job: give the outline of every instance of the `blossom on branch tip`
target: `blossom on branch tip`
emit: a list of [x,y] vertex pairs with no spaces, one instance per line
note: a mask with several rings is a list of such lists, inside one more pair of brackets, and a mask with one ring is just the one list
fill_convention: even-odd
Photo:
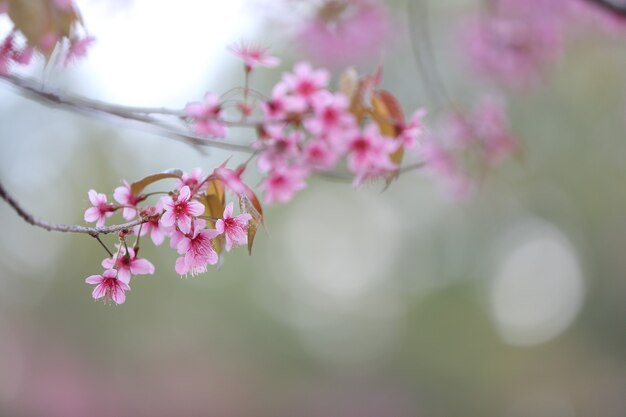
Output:
[[117,304],[123,304],[125,301],[125,292],[130,290],[129,284],[117,278],[117,271],[113,269],[106,269],[102,275],[93,275],[86,278],[85,282],[89,284],[96,285],[92,293],[92,297],[96,300],[105,297],[105,302],[110,299]]
[[128,254],[124,245],[118,247],[118,252],[113,257],[105,258],[101,264],[103,268],[110,269],[117,269],[118,273],[117,278],[121,281],[127,284],[129,283],[132,275],[139,275],[154,274],[155,269],[152,263],[145,259],[139,259],[137,256],[137,252],[132,248],[128,248]]
[[189,186],[190,190],[194,190],[203,180],[202,175],[202,168],[194,168],[190,174],[184,172],[179,180],[178,178],[177,189],[180,189],[184,186]]
[[253,218],[249,213],[243,213],[235,217],[232,217],[233,208],[233,204],[231,201],[226,207],[223,213],[223,218],[218,220],[215,225],[216,230],[221,234],[224,234],[226,243],[224,248],[229,252],[233,246],[238,246],[247,244],[247,222]]
[[204,213],[205,208],[202,203],[195,201],[191,201],[191,193],[188,186],[183,186],[178,193],[171,196],[166,196],[161,199],[162,204],[165,211],[161,217],[161,224],[166,227],[171,227],[176,225],[182,233],[187,233],[191,230],[192,218],[199,216]]
[[244,62],[246,72],[249,72],[258,66],[270,68],[277,67],[280,63],[280,59],[277,58],[266,53],[269,48],[243,43],[244,42],[230,46],[230,50]]
[[84,216],[84,220],[87,222],[97,222],[96,227],[103,227],[105,224],[105,219],[113,215],[115,209],[112,205],[107,203],[107,198],[105,194],[95,192],[92,188],[88,193],[89,199],[92,205],[92,206],[85,211]]
[[314,70],[308,62],[300,62],[295,65],[292,73],[287,73],[283,75],[283,81],[289,89],[290,93],[294,96],[305,100],[310,103],[316,93],[327,87],[330,77],[328,70],[322,69]]

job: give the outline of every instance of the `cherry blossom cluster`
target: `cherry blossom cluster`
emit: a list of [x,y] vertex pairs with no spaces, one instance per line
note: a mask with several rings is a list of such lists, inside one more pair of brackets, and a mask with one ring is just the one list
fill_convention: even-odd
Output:
[[441,180],[454,197],[461,198],[471,194],[477,183],[486,173],[494,168],[499,162],[508,157],[522,157],[523,151],[520,141],[509,131],[505,107],[502,101],[494,97],[487,97],[477,103],[471,111],[466,111],[462,109],[455,109],[444,114],[441,119],[441,126],[424,140],[421,147],[421,151],[429,169]]
[[12,30],[0,41],[0,75],[5,75],[9,73],[12,67],[29,64],[36,53],[48,60],[56,52],[60,65],[65,66],[75,60],[85,56],[87,49],[94,43],[94,38],[87,35],[78,11],[72,0],[0,0],[0,18],[6,14],[13,26]]
[[470,66],[478,73],[490,79],[515,88],[527,88],[539,84],[547,70],[557,62],[565,46],[565,41],[573,36],[585,23],[592,22],[594,27],[602,27],[612,32],[626,30],[626,19],[620,19],[585,0],[493,0],[479,13],[466,19],[462,25],[460,37],[462,49]]
[[[169,239],[169,246],[179,254],[174,269],[181,276],[196,275],[207,271],[208,266],[218,264],[223,250],[229,251],[235,247],[247,244],[250,251],[256,229],[262,221],[262,209],[254,193],[240,178],[245,167],[234,170],[221,166],[205,177],[199,168],[187,173],[174,170],[152,175],[131,184],[125,181],[112,192],[114,202],[110,202],[105,194],[90,190],[88,194],[91,205],[84,213],[85,222],[95,222],[97,227],[103,227],[107,219],[117,212],[127,221],[137,220],[137,226],[119,231],[117,249],[102,261],[103,274],[88,276],[87,283],[96,285],[92,294],[94,299],[110,300],[118,304],[125,302],[125,292],[129,290],[131,278],[138,275],[153,274],[156,270],[151,262],[139,257],[140,237],[149,235],[153,244],[159,246]],[[167,179],[173,179],[177,182],[174,190],[144,193],[144,187]],[[234,201],[226,202],[225,194],[226,190],[239,200],[240,214],[234,215]],[[154,204],[147,204],[148,198],[163,194]]]
[[[298,62],[291,72],[284,73],[281,79],[273,88],[268,99],[245,85],[243,101],[236,105],[245,120],[256,109],[261,115],[261,122],[254,125],[258,133],[258,140],[250,145],[256,152],[258,170],[266,176],[261,184],[265,203],[285,203],[291,200],[294,194],[305,187],[307,179],[311,174],[336,170],[342,160],[347,163],[347,168],[354,176],[354,185],[358,186],[367,180],[393,177],[398,171],[404,149],[414,149],[424,132],[423,119],[425,111],[419,108],[407,122],[393,95],[378,89],[380,74],[359,79],[352,71],[344,74],[342,91],[330,91],[330,73],[325,69],[316,69],[306,62]],[[198,134],[220,138],[226,137],[225,100],[210,91],[205,96],[204,102],[194,102],[187,105],[185,111],[191,129]],[[279,60],[266,54],[264,49],[245,46],[232,48],[244,62],[246,77],[257,66],[275,66]]]

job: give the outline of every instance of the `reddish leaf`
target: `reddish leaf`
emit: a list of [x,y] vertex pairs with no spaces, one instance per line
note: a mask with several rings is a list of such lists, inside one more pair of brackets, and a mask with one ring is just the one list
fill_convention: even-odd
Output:
[[180,179],[182,176],[182,171],[175,169],[164,171],[165,172],[150,175],[143,178],[131,184],[131,192],[135,195],[139,195],[144,189],[144,188],[153,183],[159,181],[163,179],[174,178]]

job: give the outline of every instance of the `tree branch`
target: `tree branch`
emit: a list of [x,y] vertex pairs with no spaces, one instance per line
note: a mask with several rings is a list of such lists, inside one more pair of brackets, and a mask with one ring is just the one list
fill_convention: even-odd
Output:
[[599,7],[619,17],[626,19],[626,4],[622,3],[618,4],[608,0],[586,0],[586,1]]
[[103,227],[87,227],[78,225],[56,224],[50,223],[44,220],[35,217],[24,209],[7,191],[0,182],[0,197],[8,203],[16,212],[20,216],[28,223],[34,226],[40,227],[46,230],[70,233],[78,233],[87,234],[95,238],[102,234],[110,234],[121,230],[128,229],[140,224],[148,222],[150,220],[141,218],[127,223]]

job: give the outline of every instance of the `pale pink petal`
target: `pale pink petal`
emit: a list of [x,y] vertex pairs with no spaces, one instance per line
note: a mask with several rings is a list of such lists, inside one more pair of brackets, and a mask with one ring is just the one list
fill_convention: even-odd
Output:
[[90,207],[85,211],[84,216],[84,220],[87,222],[94,222],[100,219],[100,210],[96,207]]
[[91,203],[93,206],[97,206],[99,203],[98,194],[95,190],[91,189],[88,193],[89,199]]
[[152,263],[145,259],[136,259],[130,263],[130,270],[133,275],[154,274],[155,269]]
[[97,300],[98,299],[103,297],[106,295],[107,287],[101,283],[94,288],[94,289],[92,293],[92,297]]
[[111,290],[111,298],[115,303],[119,305],[124,303],[126,297],[124,292],[120,287],[116,286],[114,286]]
[[131,278],[131,274],[128,268],[120,268],[120,269],[117,274],[117,278],[118,280],[127,284],[129,283]]
[[183,186],[185,187],[182,187],[179,193],[178,201],[180,202],[183,201],[188,201],[190,197],[191,194],[190,189],[188,186]]
[[201,203],[196,201],[192,201],[188,203],[188,214],[195,217],[203,214],[205,210],[205,206]]
[[102,267],[106,269],[110,269],[114,268],[115,262],[116,261],[112,258],[105,258],[101,263]]
[[171,227],[176,223],[176,219],[175,215],[173,211],[165,211],[165,212],[161,217],[160,222],[162,226],[167,227]]
[[89,284],[99,284],[103,281],[103,277],[100,275],[93,275],[86,278],[85,282]]
[[216,229],[219,233],[220,234],[224,233],[225,227],[224,221],[222,219],[218,219],[215,225],[215,231]]
[[189,269],[187,265],[186,266],[185,258],[186,257],[182,256],[178,258],[177,259],[175,265],[175,271],[180,275],[185,275],[188,273]]

